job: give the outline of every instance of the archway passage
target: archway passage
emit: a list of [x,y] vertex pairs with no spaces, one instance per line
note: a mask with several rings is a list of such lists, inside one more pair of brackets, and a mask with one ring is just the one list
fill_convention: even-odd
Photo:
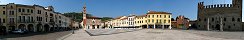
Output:
[[34,32],[34,28],[33,24],[29,24],[28,27],[28,31],[30,32]]
[[4,26],[0,26],[0,35],[4,35],[6,32],[6,27]]
[[95,29],[95,25],[92,25],[92,29]]
[[16,27],[14,26],[9,26],[8,30],[12,31],[15,30]]
[[216,30],[220,30],[220,25],[218,23],[215,27]]
[[36,28],[37,30],[37,32],[41,32],[42,30],[42,25],[41,24],[37,24]]
[[24,29],[25,31],[26,28],[24,24],[20,24],[18,27],[18,29]]
[[49,31],[50,27],[48,24],[45,24],[44,27],[44,31],[47,31],[45,32]]
[[99,25],[97,25],[97,29],[99,29]]

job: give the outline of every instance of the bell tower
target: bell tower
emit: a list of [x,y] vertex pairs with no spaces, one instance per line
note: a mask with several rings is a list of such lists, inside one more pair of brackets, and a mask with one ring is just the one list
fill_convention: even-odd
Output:
[[83,29],[86,29],[87,28],[86,23],[86,18],[87,20],[86,16],[87,18],[86,13],[86,4],[85,6],[84,4],[82,13],[83,15]]

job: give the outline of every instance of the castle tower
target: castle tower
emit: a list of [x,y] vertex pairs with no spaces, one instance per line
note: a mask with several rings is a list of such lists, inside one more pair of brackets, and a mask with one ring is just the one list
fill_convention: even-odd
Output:
[[86,18],[87,20],[86,15],[86,4],[85,6],[84,4],[82,13],[83,15],[83,28],[86,29],[87,28],[86,23]]

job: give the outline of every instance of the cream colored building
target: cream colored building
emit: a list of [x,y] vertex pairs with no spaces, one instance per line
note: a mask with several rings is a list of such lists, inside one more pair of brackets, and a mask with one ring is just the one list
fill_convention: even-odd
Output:
[[109,21],[107,21],[111,23],[108,25],[112,25],[113,28],[155,28],[153,29],[158,28],[163,29],[161,28],[167,29],[165,28],[170,29],[171,29],[171,20],[172,16],[171,13],[163,12],[149,11],[147,14],[138,16],[122,16],[118,17],[113,20]]
[[[2,27],[1,31],[2,30],[3,30],[7,32],[18,29],[25,29],[29,31],[30,32],[52,31],[59,30],[63,27],[60,27],[60,25],[62,25],[64,21],[61,21],[65,19],[67,20],[71,20],[67,18],[68,17],[63,16],[59,13],[54,11],[54,8],[51,6],[45,7],[37,5],[26,5],[18,4],[10,3],[5,5],[0,5],[1,9],[0,7],[0,13],[1,11],[0,16],[1,16],[0,19],[1,19],[0,21],[2,25],[0,27]],[[67,22],[66,20],[65,22]]]

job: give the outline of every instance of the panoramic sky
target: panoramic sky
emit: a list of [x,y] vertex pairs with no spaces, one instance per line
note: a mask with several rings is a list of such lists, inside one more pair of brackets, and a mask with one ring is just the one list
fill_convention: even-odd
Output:
[[232,3],[231,0],[0,0],[0,4],[6,4],[11,3],[20,4],[31,5],[35,4],[40,5],[45,7],[51,5],[54,7],[56,12],[66,13],[69,12],[81,12],[84,4],[87,6],[87,12],[95,16],[100,17],[116,17],[126,15],[132,14],[141,15],[145,14],[149,11],[147,10],[157,11],[161,11],[168,12],[172,13],[173,17],[174,18],[179,15],[184,15],[186,17],[190,18],[192,20],[196,20],[197,14],[197,3],[201,1],[204,1],[205,3],[205,5],[218,4],[230,4]]

